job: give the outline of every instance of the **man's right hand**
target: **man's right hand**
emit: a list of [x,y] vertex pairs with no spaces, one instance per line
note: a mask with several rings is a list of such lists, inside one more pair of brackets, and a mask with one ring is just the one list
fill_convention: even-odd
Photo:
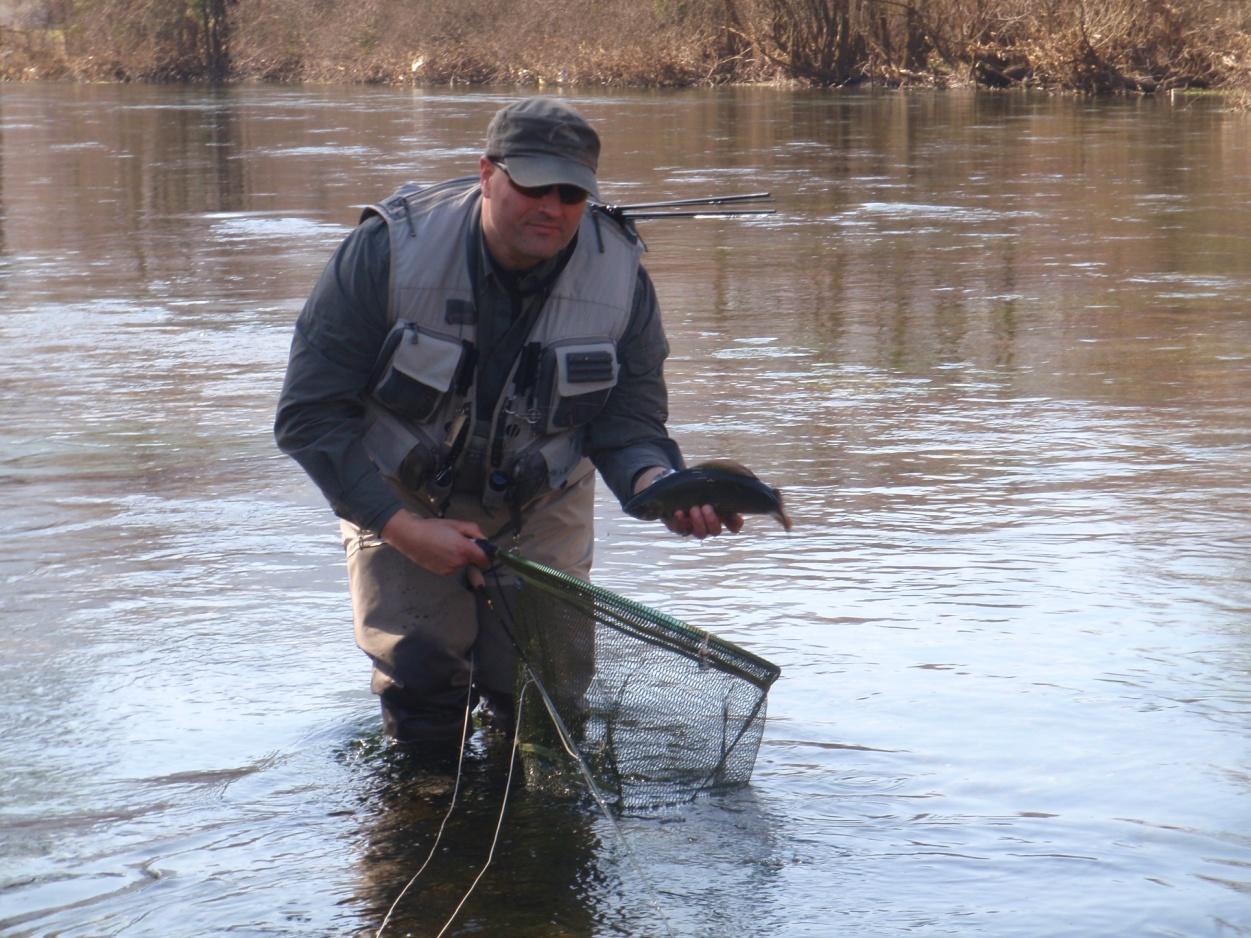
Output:
[[490,561],[473,539],[484,539],[484,534],[476,523],[450,519],[422,518],[402,508],[382,527],[381,538],[416,564],[438,575],[452,574],[469,565],[485,568],[490,566]]

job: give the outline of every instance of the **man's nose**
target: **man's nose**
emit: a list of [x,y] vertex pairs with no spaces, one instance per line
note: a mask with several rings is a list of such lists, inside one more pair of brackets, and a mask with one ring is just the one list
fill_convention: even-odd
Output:
[[548,213],[559,213],[561,204],[559,197],[558,189],[554,187],[538,199],[541,209]]

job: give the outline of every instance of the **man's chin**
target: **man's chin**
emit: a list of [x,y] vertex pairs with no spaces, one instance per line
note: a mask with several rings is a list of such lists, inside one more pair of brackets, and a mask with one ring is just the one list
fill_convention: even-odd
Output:
[[538,263],[548,260],[556,256],[563,248],[565,244],[557,234],[550,237],[532,237],[527,239],[523,247],[524,253]]

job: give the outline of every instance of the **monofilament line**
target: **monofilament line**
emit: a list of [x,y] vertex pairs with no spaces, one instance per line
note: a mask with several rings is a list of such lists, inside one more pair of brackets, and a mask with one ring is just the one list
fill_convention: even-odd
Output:
[[[577,766],[592,796],[611,828],[626,860],[646,888],[648,902],[670,936],[674,934],[666,916],[655,897],[655,891],[594,779],[589,766],[560,715],[553,701],[531,665],[514,631],[517,620],[501,584],[498,568],[493,568],[496,590],[500,596],[507,621],[501,616],[500,623],[518,655],[527,679],[524,689],[532,685],[540,697],[565,751]],[[520,733],[520,721],[517,722],[514,746]]]
[[545,688],[526,663],[525,668],[529,678],[528,683],[534,685],[542,700],[564,749],[577,766],[591,794],[611,828],[626,860],[646,889],[649,903],[659,919],[664,925],[666,933],[672,936],[673,932],[667,918],[655,897],[655,890],[634,853],[629,842],[608,805],[587,764]]
[[470,658],[470,680],[468,686],[459,756],[451,801],[436,835],[426,859],[421,866],[405,885],[393,902],[375,933],[375,938],[380,938],[398,905],[408,891],[422,875],[432,860],[456,805],[463,775],[464,755],[468,734],[472,705],[474,659]]
[[497,823],[486,861],[436,937],[441,938],[446,933],[481,880],[492,862],[499,840],[511,789],[514,769],[517,762],[522,712],[524,704],[525,690],[530,685],[528,681],[522,688],[516,703],[516,719],[505,787]]

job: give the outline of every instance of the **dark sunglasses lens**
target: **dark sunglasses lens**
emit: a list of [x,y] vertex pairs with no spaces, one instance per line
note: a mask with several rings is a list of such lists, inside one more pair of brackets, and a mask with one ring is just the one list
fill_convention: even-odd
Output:
[[560,202],[567,205],[577,205],[586,199],[586,192],[579,187],[567,184],[550,184],[545,186],[531,187],[522,187],[514,183],[519,192],[532,199],[540,199],[545,197],[555,188]]
[[509,182],[515,190],[528,198],[535,199],[540,199],[546,196],[554,187],[557,191],[559,200],[565,205],[575,205],[584,201],[587,196],[587,192],[579,187],[569,184],[551,184],[543,186],[529,187],[520,185],[508,175]]
[[536,199],[540,199],[544,197],[551,188],[551,186],[530,187],[522,186],[512,181],[510,176],[510,182],[515,190],[527,198]]

